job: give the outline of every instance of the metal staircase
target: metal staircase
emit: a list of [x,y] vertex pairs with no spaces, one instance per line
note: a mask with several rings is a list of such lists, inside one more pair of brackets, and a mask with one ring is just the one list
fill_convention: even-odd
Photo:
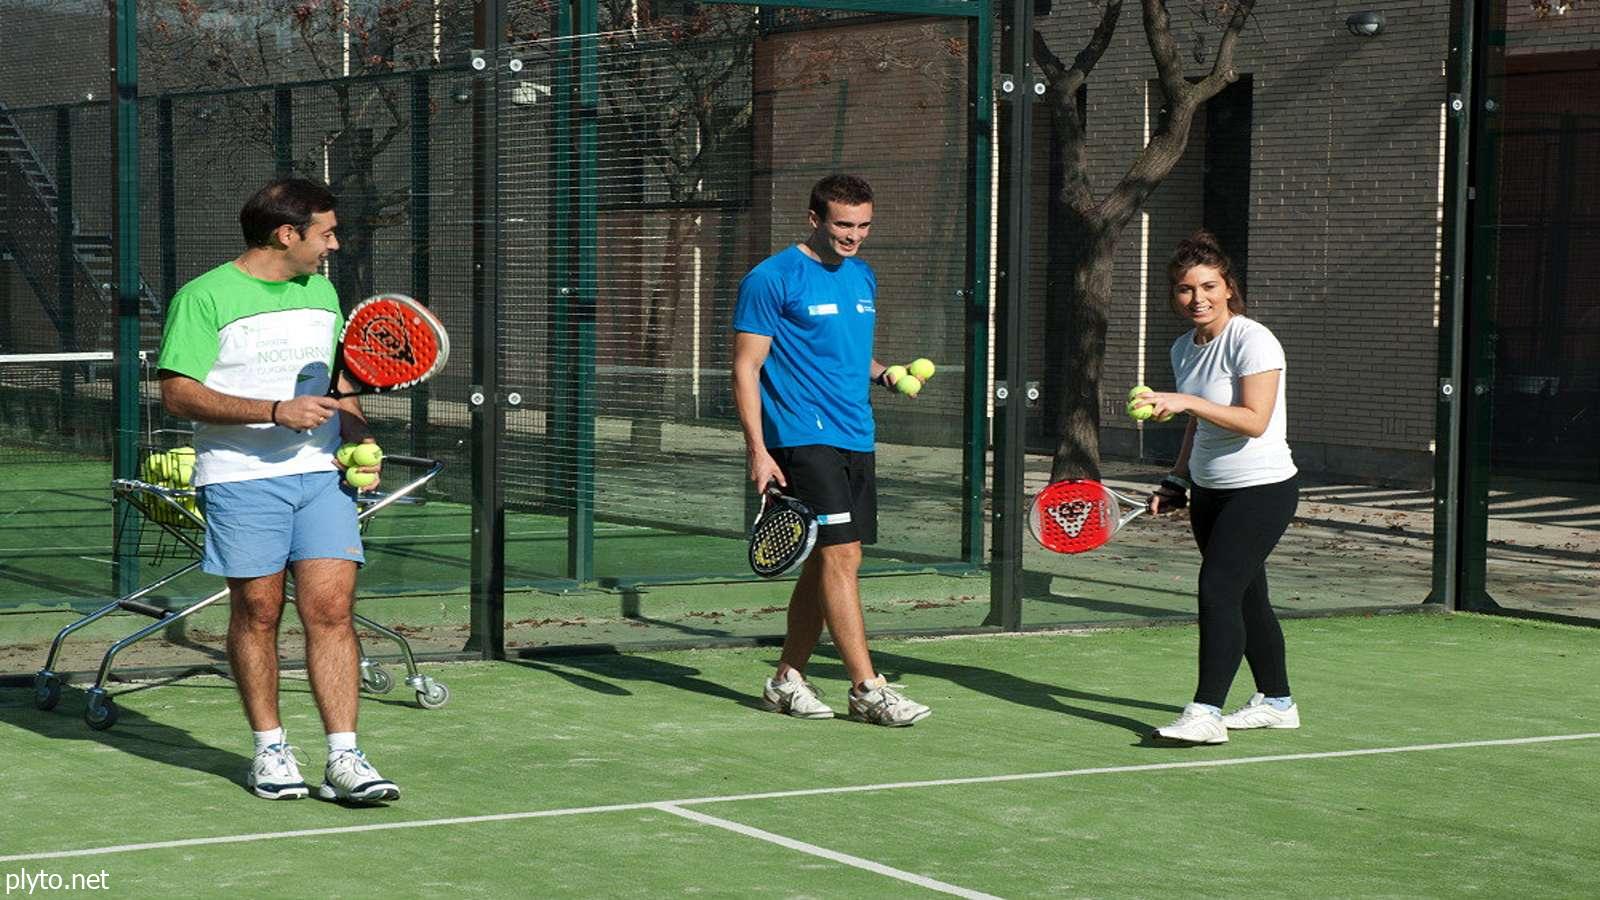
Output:
[[[59,198],[56,184],[6,106],[0,102],[0,244],[5,246],[59,337],[58,346],[64,349],[110,349],[114,342],[115,277],[110,236],[81,234],[76,217],[71,224],[71,297],[63,297],[62,264],[65,258],[60,245]],[[165,304],[141,276],[139,290],[142,332],[157,335],[164,318]]]

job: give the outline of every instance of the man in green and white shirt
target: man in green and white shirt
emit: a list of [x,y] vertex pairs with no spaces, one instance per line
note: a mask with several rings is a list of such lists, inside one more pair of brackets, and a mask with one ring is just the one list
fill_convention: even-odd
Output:
[[247,248],[240,256],[188,282],[171,301],[160,356],[163,401],[168,413],[195,421],[195,479],[207,521],[202,569],[227,578],[232,606],[226,647],[257,750],[245,786],[267,799],[295,799],[309,794],[284,733],[278,708],[278,628],[285,602],[285,572],[295,576],[297,610],[305,629],[308,674],[329,741],[329,757],[319,795],[330,800],[369,801],[398,799],[398,787],[378,774],[355,744],[360,656],[352,619],[357,568],[364,560],[353,496],[342,483],[335,453],[341,441],[372,440],[357,400],[329,398],[332,363],[343,320],[335,287],[317,270],[337,248],[335,198],[323,185],[305,179],[285,179],[270,183],[247,202],[239,217]]

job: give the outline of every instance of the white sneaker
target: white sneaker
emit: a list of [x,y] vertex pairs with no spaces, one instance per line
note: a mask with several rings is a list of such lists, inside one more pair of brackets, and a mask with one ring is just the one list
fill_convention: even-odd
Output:
[[835,715],[835,711],[820,700],[816,688],[792,668],[787,670],[781,682],[769,678],[765,681],[761,704],[766,709],[805,719],[832,719]]
[[1156,729],[1152,736],[1159,739],[1194,744],[1222,744],[1228,741],[1227,729],[1221,717],[1206,706],[1194,702],[1185,706],[1179,718],[1171,724]]
[[304,798],[309,795],[309,789],[300,772],[292,747],[284,743],[276,743],[256,753],[246,778],[246,785],[256,796],[271,800],[288,800]]
[[896,686],[888,684],[881,675],[864,684],[869,688],[864,694],[852,689],[849,695],[850,718],[868,723],[890,727],[900,727],[909,726],[929,716],[931,712],[930,707],[915,702],[901,694]]
[[330,755],[325,771],[324,780],[318,791],[320,799],[360,802],[370,802],[399,799],[399,791],[395,784],[383,778],[367,760],[362,752],[358,750],[341,750]]
[[1246,705],[1232,713],[1224,716],[1222,720],[1225,727],[1231,730],[1238,730],[1264,728],[1295,729],[1300,727],[1300,719],[1297,705],[1292,703],[1287,709],[1281,710],[1265,702],[1265,696],[1257,691]]

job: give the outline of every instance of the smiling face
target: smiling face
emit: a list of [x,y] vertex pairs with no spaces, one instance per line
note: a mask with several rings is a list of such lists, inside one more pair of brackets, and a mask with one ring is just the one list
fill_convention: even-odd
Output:
[[1220,332],[1232,314],[1228,304],[1234,295],[1221,271],[1213,266],[1196,265],[1181,273],[1173,285],[1172,301],[1174,309],[1179,315],[1192,323],[1197,332],[1214,335]]
[[828,201],[825,220],[813,210],[808,212],[810,223],[814,230],[812,239],[807,243],[820,253],[825,248],[834,256],[840,258],[854,257],[869,233],[873,214],[873,203],[866,203],[849,205],[834,201]]
[[318,271],[329,254],[339,249],[339,244],[335,231],[338,222],[334,211],[314,212],[303,237],[291,225],[279,226],[277,237],[286,249],[285,258],[286,266],[295,276],[312,274]]

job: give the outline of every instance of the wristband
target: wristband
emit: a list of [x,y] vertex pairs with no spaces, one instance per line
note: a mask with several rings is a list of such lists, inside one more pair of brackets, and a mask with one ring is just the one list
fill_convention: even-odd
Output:
[[1185,477],[1174,473],[1170,473],[1163,478],[1162,484],[1172,486],[1187,492],[1192,486],[1191,480]]
[[276,426],[278,423],[276,419],[276,412],[278,407],[281,402],[280,400],[274,400],[271,406],[269,414],[269,418],[272,424]]
[[879,374],[879,375],[869,380],[887,389],[894,390],[894,384],[888,380],[888,367],[885,367]]

